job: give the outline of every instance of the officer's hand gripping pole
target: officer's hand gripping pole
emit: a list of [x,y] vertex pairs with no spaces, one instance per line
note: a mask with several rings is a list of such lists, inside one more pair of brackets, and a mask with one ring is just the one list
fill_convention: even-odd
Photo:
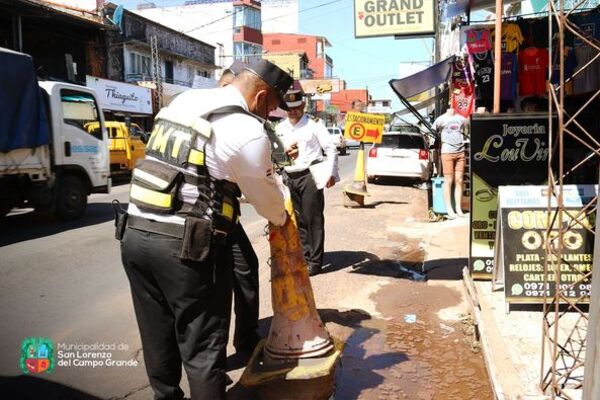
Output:
[[335,365],[341,354],[343,344],[331,337],[317,312],[310,280],[299,237],[291,200],[287,198],[286,207],[289,217],[283,226],[269,225],[269,240],[271,251],[271,290],[273,313],[268,339],[260,341],[240,381],[246,387],[258,387],[262,399],[328,399],[333,391]]

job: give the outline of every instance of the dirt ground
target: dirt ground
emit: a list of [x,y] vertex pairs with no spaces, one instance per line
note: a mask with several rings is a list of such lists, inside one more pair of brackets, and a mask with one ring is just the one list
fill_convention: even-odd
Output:
[[[324,272],[311,279],[318,311],[332,335],[346,342],[344,351],[336,372],[335,399],[394,399],[485,400],[493,397],[482,356],[474,339],[460,272],[466,261],[468,246],[468,219],[427,223],[427,191],[412,186],[406,182],[387,182],[387,185],[369,185],[368,207],[357,209],[344,208],[340,184],[326,193],[326,251]],[[261,330],[266,337],[271,318],[269,271],[264,262],[268,257],[268,244],[263,237],[254,242],[261,264]],[[228,399],[257,399],[256,391],[242,387],[238,382],[245,363],[234,354],[230,358],[230,375],[234,382],[228,391]]]

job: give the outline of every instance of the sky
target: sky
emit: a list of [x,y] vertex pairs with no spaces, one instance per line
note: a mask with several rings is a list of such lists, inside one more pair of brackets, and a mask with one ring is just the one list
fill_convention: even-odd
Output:
[[326,6],[304,12],[301,11],[325,2],[312,0],[299,0],[299,9],[300,33],[320,35],[327,37],[332,46],[327,50],[327,54],[333,59],[334,67],[333,71],[335,75],[345,80],[349,89],[368,88],[373,99],[392,99],[394,111],[400,109],[400,102],[389,86],[388,81],[399,77],[399,69],[401,63],[421,62],[426,63],[431,61],[432,39],[407,39],[397,40],[392,37],[364,38],[356,39],[354,35],[354,0],[341,0]]
[[[335,76],[345,80],[348,89],[368,88],[369,92],[373,99],[391,99],[394,111],[402,108],[400,102],[388,84],[389,79],[399,78],[399,71],[402,62],[405,67],[411,63],[427,63],[431,60],[432,42],[431,38],[407,39],[396,40],[392,37],[364,38],[356,39],[354,35],[354,0],[330,0],[326,1],[306,0],[299,0],[299,33],[325,36],[332,46],[325,51],[333,60],[334,67],[333,72]],[[133,9],[145,0],[110,0],[116,4],[123,4],[125,8]],[[183,4],[184,0],[148,0],[159,6],[171,6]]]

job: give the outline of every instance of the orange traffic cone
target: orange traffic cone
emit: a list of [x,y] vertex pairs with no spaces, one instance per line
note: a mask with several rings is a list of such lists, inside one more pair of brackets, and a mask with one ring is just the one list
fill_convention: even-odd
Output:
[[344,205],[347,206],[364,206],[364,197],[369,195],[366,185],[365,178],[364,143],[361,142],[359,150],[357,154],[357,159],[353,183],[345,186],[344,191],[345,198]]
[[293,359],[314,357],[324,355],[334,349],[334,343],[317,313],[314,298],[292,207],[291,199],[285,203],[289,213],[292,217],[281,227],[270,225],[270,234],[269,239],[271,250],[271,287],[272,303],[274,315],[265,347],[265,355],[274,359]]

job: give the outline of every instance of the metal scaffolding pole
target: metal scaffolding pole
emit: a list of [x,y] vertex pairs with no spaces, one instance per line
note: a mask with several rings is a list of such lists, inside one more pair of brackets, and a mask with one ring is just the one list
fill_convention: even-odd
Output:
[[[545,293],[543,312],[543,328],[540,387],[553,399],[581,399],[582,393],[586,352],[586,337],[589,313],[583,304],[589,302],[589,296],[575,298],[572,294],[581,285],[590,285],[592,272],[580,269],[566,258],[566,238],[577,229],[582,230],[582,218],[595,219],[597,195],[577,210],[565,207],[564,194],[566,178],[575,176],[577,171],[589,166],[590,161],[600,159],[600,144],[578,120],[600,93],[591,93],[588,100],[576,110],[566,110],[565,105],[566,86],[573,77],[565,76],[565,36],[567,32],[598,53],[595,57],[600,57],[600,45],[594,40],[586,36],[567,18],[586,4],[587,0],[566,5],[565,0],[549,1],[549,24],[550,62],[558,57],[558,84],[548,83],[550,132],[548,175],[548,191],[551,195],[548,204],[548,217],[545,243],[546,251],[544,266],[546,290],[553,287],[554,293],[549,290]],[[567,160],[566,143],[576,143],[591,152],[579,160]],[[573,76],[583,73],[593,63],[593,60],[577,69]],[[573,282],[565,283],[562,278],[568,274],[576,277]],[[553,33],[553,21],[558,31]],[[591,228],[587,227],[588,232],[594,233]]]

